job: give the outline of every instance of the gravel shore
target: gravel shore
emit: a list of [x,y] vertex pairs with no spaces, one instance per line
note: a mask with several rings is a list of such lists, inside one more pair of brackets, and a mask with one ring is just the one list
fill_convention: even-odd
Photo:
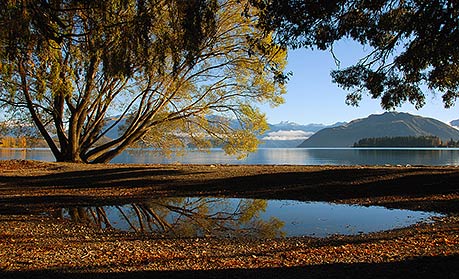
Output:
[[[0,278],[42,278],[54,277],[75,278],[192,277],[223,278],[268,277],[297,278],[387,278],[394,277],[457,278],[459,262],[459,169],[455,167],[399,167],[273,166],[169,165],[87,165],[10,160],[0,162]],[[153,238],[145,234],[106,230],[40,215],[43,209],[55,207],[118,204],[145,200],[152,197],[198,196],[266,198],[320,201],[366,205],[382,205],[386,207],[439,212],[446,215],[433,222],[390,231],[352,236],[333,236],[326,238],[223,239],[211,238]]]

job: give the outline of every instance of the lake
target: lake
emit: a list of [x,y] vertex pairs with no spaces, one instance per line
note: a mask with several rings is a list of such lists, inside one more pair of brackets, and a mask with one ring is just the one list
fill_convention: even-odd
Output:
[[[176,156],[166,157],[157,151],[149,149],[131,149],[124,152],[114,159],[111,163],[148,164],[163,164],[172,163],[195,164],[248,164],[301,165],[429,165],[434,166],[459,165],[459,148],[265,148],[251,154],[245,159],[239,160],[232,156],[228,156],[220,149],[212,149],[208,152],[204,152],[195,150],[189,150],[184,156]],[[43,148],[41,149],[0,149],[0,160],[13,159],[22,159],[48,161],[55,161],[49,149]]]

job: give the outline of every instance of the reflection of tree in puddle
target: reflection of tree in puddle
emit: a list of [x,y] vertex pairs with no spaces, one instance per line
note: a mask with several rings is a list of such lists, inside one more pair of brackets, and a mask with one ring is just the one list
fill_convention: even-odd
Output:
[[201,237],[205,236],[216,237],[239,237],[243,236],[265,238],[285,236],[281,229],[285,223],[275,218],[264,220],[259,215],[266,210],[267,200],[248,200],[208,198],[165,198],[163,199],[156,199],[145,202],[119,206],[89,207],[76,207],[57,210],[49,213],[55,217],[66,218],[75,222],[91,224],[101,228],[112,228],[130,231],[149,233],[173,237]]

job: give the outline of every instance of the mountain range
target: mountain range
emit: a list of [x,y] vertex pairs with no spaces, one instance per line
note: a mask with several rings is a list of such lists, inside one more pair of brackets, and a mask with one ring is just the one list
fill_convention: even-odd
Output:
[[[367,118],[357,119],[348,123],[344,122],[339,122],[332,125],[316,124],[301,125],[293,122],[285,121],[275,124],[269,124],[269,129],[265,134],[261,136],[262,144],[258,147],[265,148],[283,148],[306,147],[349,147],[359,140],[364,138],[387,137],[412,136],[436,136],[445,141],[453,140],[459,141],[459,130],[452,126],[459,126],[459,120],[451,121],[449,125],[435,119],[403,113],[393,112],[385,112],[387,113],[371,115]],[[116,124],[116,117],[107,119],[106,128],[112,125],[121,126],[125,124],[125,119]],[[119,129],[115,128],[106,135],[109,139],[118,137]],[[11,127],[8,129],[17,131],[11,134],[5,133],[0,134],[0,138],[4,136],[23,134],[18,126],[17,130]]]
[[[336,123],[332,125],[316,124],[311,124],[303,125],[288,121],[283,121],[276,124],[268,124],[268,131],[261,136],[262,144],[258,147],[265,148],[292,148],[296,147],[312,135],[318,131],[325,128],[339,126],[345,124],[345,122]],[[33,125],[30,125],[26,127],[12,123],[4,122],[0,122],[0,138],[7,136],[8,137],[18,137],[24,135],[38,135],[39,133]],[[120,127],[123,127],[126,123],[126,118],[120,119],[118,115],[113,117],[107,117],[104,130],[114,126],[103,137],[107,140],[114,139],[120,136]],[[44,147],[47,145],[44,142],[36,141],[40,143],[39,147]],[[237,121],[233,121],[232,126],[236,127],[239,125]]]
[[459,129],[459,119],[455,120],[453,120],[449,123],[450,125],[455,127]]
[[325,128],[319,131],[302,142],[298,147],[349,147],[361,139],[366,138],[416,136],[436,136],[445,141],[452,139],[456,141],[459,140],[459,130],[436,119],[413,115],[407,113],[391,112],[387,112],[379,115],[375,114],[366,118],[354,120],[344,125],[336,127]]
[[291,148],[296,147],[315,133],[325,128],[331,127],[335,127],[340,126],[346,124],[345,122],[339,122],[331,125],[317,124],[311,124],[303,125],[288,121],[283,121],[277,124],[269,124],[269,129],[261,138],[262,142],[259,147],[264,148]]

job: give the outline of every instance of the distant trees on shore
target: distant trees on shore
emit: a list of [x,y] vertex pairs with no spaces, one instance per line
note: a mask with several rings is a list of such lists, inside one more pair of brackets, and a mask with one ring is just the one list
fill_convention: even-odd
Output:
[[454,141],[454,139],[450,139],[449,141],[443,142],[439,137],[435,136],[402,136],[398,137],[386,137],[366,138],[360,139],[358,142],[354,143],[354,147],[459,147],[459,141]]
[[38,148],[47,147],[46,142],[42,139],[34,137],[21,136],[17,137],[13,136],[0,136],[0,148]]
[[4,137],[0,137],[0,147],[9,148],[23,148],[27,147],[27,141],[25,137],[21,137],[15,138],[17,137],[11,137],[8,136]]

